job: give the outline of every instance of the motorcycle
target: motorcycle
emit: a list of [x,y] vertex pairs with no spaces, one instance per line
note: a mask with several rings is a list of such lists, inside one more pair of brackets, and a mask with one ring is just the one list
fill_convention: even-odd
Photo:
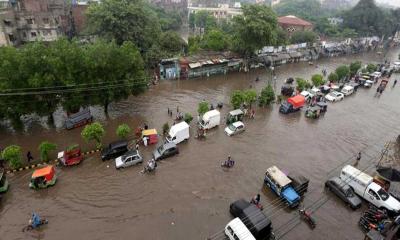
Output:
[[301,209],[300,208],[299,213],[302,217],[309,225],[313,230],[316,226],[316,222],[315,219],[311,216],[311,212],[305,210],[305,209]]
[[146,172],[150,173],[155,171],[157,166],[157,164],[154,160],[154,164],[152,167],[150,160],[148,163],[141,172],[142,173],[146,173]]
[[225,161],[221,163],[221,167],[230,168],[232,168],[234,165],[235,163],[236,162],[232,160],[230,164],[228,161]]
[[31,220],[30,218],[29,224],[21,230],[23,231],[21,232],[30,231],[35,229],[39,229],[41,226],[46,225],[48,224],[48,220],[46,219],[39,219],[41,218],[36,219],[32,218]]

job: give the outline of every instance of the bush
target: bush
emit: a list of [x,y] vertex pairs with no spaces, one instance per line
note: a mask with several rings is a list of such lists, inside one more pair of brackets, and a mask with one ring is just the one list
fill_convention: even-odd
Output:
[[313,84],[313,85],[317,87],[322,85],[326,82],[323,80],[323,76],[319,74],[314,74],[316,75],[313,75],[311,80]]
[[262,89],[259,99],[259,105],[262,106],[267,106],[271,104],[271,103],[275,101],[275,94],[273,89],[271,85],[272,84],[268,84],[265,88]]
[[377,70],[377,66],[374,64],[368,64],[366,68],[369,73],[372,73],[376,71]]
[[22,158],[22,154],[21,147],[16,145],[12,145],[7,147],[2,151],[2,158],[9,163],[10,166],[14,169],[16,169],[22,166],[22,162],[21,164]]
[[337,82],[339,79],[338,75],[335,73],[333,72],[329,74],[328,79],[330,82]]
[[96,147],[99,148],[101,147],[101,140],[105,133],[105,131],[102,125],[98,122],[94,122],[94,123],[85,126],[85,127],[81,133],[81,135],[86,142],[93,141],[93,139],[96,143]]
[[118,126],[116,130],[116,134],[119,138],[126,139],[129,135],[131,132],[131,128],[126,124],[122,124]]
[[209,106],[208,102],[204,101],[203,101],[199,103],[198,106],[198,111],[199,115],[203,115],[204,114],[208,111],[209,111]]
[[308,81],[301,78],[296,78],[297,87],[296,87],[299,92],[300,90],[300,92],[306,89],[311,88],[311,83]]
[[236,90],[232,93],[231,98],[231,103],[234,109],[236,109],[240,108],[245,99],[245,97],[242,91],[238,90]]
[[184,121],[188,124],[190,124],[193,119],[193,116],[189,113],[185,113],[184,117]]
[[254,90],[250,89],[245,91],[244,90],[243,95],[244,99],[243,99],[245,103],[250,105],[251,108],[252,103],[254,103],[257,99],[257,92]]
[[43,141],[39,146],[38,148],[40,153],[40,157],[42,161],[48,161],[48,156],[50,152],[56,150],[57,146],[56,144],[51,143],[47,141]]
[[168,122],[164,123],[162,128],[163,130],[163,135],[164,135],[168,134],[168,132],[170,128]]
[[362,67],[362,63],[359,61],[357,61],[350,64],[350,73],[353,75],[355,75],[360,68]]
[[350,71],[350,68],[348,66],[344,65],[340,66],[335,70],[337,71],[335,71],[338,76],[338,79],[339,81],[342,80],[349,75]]

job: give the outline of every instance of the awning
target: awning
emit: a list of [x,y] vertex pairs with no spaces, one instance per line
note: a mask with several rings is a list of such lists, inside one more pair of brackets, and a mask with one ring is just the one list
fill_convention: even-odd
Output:
[[194,68],[202,67],[200,66],[202,65],[198,62],[194,63],[190,63],[189,66],[189,67],[193,69]]

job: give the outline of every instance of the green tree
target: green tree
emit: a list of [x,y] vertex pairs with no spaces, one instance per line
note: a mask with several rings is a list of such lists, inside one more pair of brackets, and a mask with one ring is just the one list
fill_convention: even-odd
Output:
[[259,97],[259,105],[262,106],[267,106],[274,102],[275,100],[275,94],[272,86],[270,85],[272,84],[268,84],[265,88],[263,88]]
[[186,43],[184,41],[179,35],[177,32],[169,31],[162,33],[160,39],[159,43],[161,48],[161,51],[163,51],[168,54],[168,58],[178,54],[183,52],[183,49],[187,47]]
[[252,89],[248,89],[243,92],[244,103],[249,105],[251,109],[252,103],[254,103],[257,99],[257,93],[256,91]]
[[226,36],[222,31],[215,29],[213,29],[205,34],[201,42],[201,45],[203,49],[207,49],[216,51],[220,51],[228,49],[229,43],[228,45],[228,40]]
[[330,73],[328,76],[328,80],[331,82],[338,82],[339,78],[337,74],[334,72]]
[[300,78],[296,78],[297,87],[296,87],[299,92],[300,90],[300,92],[306,89],[311,88],[311,83],[308,81],[304,79]]
[[316,75],[313,75],[311,80],[313,84],[313,85],[317,87],[322,85],[326,82],[323,80],[323,76],[319,74],[314,74]]
[[233,49],[247,58],[255,54],[255,52],[265,46],[272,45],[276,42],[277,38],[277,31],[278,27],[276,14],[268,7],[264,5],[245,5],[242,7],[243,15],[233,17],[233,28],[234,30],[232,39],[233,43]]
[[322,8],[320,1],[316,0],[282,0],[280,3],[274,6],[274,10],[276,11],[279,16],[294,15],[301,18],[311,21],[313,21],[317,19],[322,16],[327,15],[328,11]]
[[104,0],[99,4],[90,4],[90,5],[86,12],[87,20],[88,32],[105,38],[111,40],[115,40],[117,44],[121,45],[126,41],[131,41],[139,48],[141,52],[146,52],[152,45],[158,41],[161,31],[161,27],[156,13],[142,0]]
[[94,122],[94,123],[85,126],[85,127],[81,133],[81,135],[86,142],[93,141],[97,142],[96,143],[96,147],[99,148],[101,147],[101,140],[105,134],[105,131],[102,125],[98,122]]
[[317,38],[317,34],[311,31],[296,31],[298,32],[294,32],[291,37],[290,40],[292,44],[305,43],[313,43],[315,42]]
[[2,158],[9,163],[10,166],[14,169],[20,168],[22,165],[22,151],[20,146],[14,145],[13,145],[6,147],[2,152]]
[[371,63],[372,64],[368,64],[366,68],[369,73],[372,73],[376,71],[377,70],[377,66],[376,65]]
[[242,104],[243,102],[244,104],[245,98],[245,97],[242,91],[238,90],[236,90],[232,93],[231,97],[231,101],[230,101],[234,109],[240,108]]
[[56,150],[57,146],[56,144],[48,142],[49,141],[44,141],[39,145],[38,149],[40,153],[40,156],[41,160],[47,162],[49,157],[49,153],[55,150]]
[[189,113],[185,113],[184,117],[184,121],[188,124],[190,124],[193,119],[193,116]]
[[163,130],[163,135],[167,135],[170,128],[169,124],[168,123],[167,121],[166,123],[164,123],[162,128]]
[[349,68],[350,70],[351,75],[355,75],[360,68],[362,67],[362,63],[359,61],[355,61],[357,62],[353,62],[351,63]]
[[208,102],[204,101],[203,101],[199,103],[198,106],[198,114],[200,115],[204,115],[208,110],[209,112],[209,106]]
[[130,134],[132,130],[131,129],[127,124],[122,124],[118,126],[116,130],[116,134],[119,138],[123,139],[126,139]]
[[200,46],[201,38],[198,36],[190,36],[188,39],[188,44],[189,54],[194,54],[198,52],[199,52],[200,48]]
[[349,76],[350,72],[350,68],[349,67],[345,65],[342,65],[338,67],[335,71],[338,77],[339,81],[344,79],[345,77]]

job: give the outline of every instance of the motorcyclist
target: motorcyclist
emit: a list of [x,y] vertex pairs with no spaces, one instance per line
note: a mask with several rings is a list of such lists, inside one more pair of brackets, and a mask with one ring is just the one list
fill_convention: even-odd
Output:
[[223,167],[224,166],[229,168],[234,166],[235,162],[236,161],[232,160],[231,156],[229,155],[227,160],[223,163]]
[[157,165],[155,160],[154,159],[153,157],[152,159],[148,161],[147,165],[145,167],[143,172],[149,172],[154,171]]

